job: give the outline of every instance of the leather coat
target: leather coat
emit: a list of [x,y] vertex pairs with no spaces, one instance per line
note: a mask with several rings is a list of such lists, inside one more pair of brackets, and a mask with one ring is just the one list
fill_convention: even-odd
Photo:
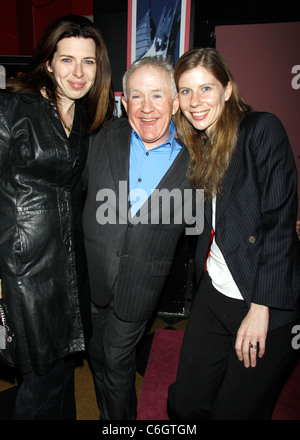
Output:
[[84,251],[80,222],[83,196],[81,175],[85,160],[85,152],[84,117],[79,110],[80,104],[76,103],[75,117],[78,130],[76,141],[79,149],[76,154],[77,180],[74,184],[74,164],[72,156],[70,139],[66,136],[54,104],[40,95],[32,95],[0,92],[0,277],[2,281],[2,296],[8,310],[8,320],[11,328],[17,335],[17,367],[23,373],[34,371],[38,374],[44,374],[56,360],[74,352],[83,351],[85,347],[84,322],[89,329],[89,301],[86,282]]

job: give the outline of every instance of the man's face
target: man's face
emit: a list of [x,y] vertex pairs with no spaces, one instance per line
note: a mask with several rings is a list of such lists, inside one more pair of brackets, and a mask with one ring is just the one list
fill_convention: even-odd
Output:
[[169,127],[172,115],[174,115],[178,109],[179,104],[177,95],[173,98],[173,91],[170,76],[164,69],[157,68],[150,66],[142,66],[130,75],[127,82],[127,102],[123,96],[122,101],[127,114],[129,122],[132,127],[140,136],[145,146],[148,150],[156,147],[166,142],[170,134]]

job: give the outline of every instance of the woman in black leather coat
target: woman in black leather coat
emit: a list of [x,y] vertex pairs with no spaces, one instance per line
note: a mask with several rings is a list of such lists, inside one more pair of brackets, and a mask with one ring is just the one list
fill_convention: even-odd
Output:
[[74,353],[84,351],[89,334],[89,298],[81,223],[81,213],[84,193],[82,177],[87,151],[88,133],[97,130],[106,118],[112,115],[114,103],[111,81],[110,65],[105,45],[97,27],[85,17],[69,16],[54,20],[45,31],[37,47],[28,71],[15,80],[9,82],[6,90],[0,93],[0,276],[2,287],[1,295],[8,312],[7,319],[12,331],[16,332],[16,367],[22,376],[22,383],[17,396],[15,419],[59,419],[75,417],[74,389]]

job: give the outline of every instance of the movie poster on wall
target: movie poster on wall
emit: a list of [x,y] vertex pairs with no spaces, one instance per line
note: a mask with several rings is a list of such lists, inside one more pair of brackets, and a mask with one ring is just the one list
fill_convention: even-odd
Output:
[[134,61],[143,57],[160,55],[170,57],[174,64],[182,54],[189,49],[190,16],[191,0],[128,0],[128,27],[127,68]]
[[[191,0],[128,0],[127,61],[127,69],[132,62],[146,56],[155,56],[160,55],[169,57],[174,64],[182,54],[189,49],[189,44]],[[121,99],[122,93],[115,92],[116,112],[117,116],[122,116],[122,112]]]

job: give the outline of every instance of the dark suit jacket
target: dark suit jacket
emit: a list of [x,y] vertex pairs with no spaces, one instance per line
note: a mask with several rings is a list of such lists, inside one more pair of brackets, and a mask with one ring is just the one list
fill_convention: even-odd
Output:
[[[295,319],[295,310],[299,304],[300,288],[300,243],[296,233],[297,203],[297,174],[294,159],[286,133],[280,121],[272,114],[254,112],[245,117],[240,126],[237,145],[230,164],[223,181],[221,194],[217,196],[215,238],[236,283],[247,304],[252,302],[265,305],[270,307],[270,329],[283,325]],[[199,236],[196,254],[196,263],[198,279],[202,276],[207,255],[211,231],[211,202],[205,205],[204,233]]]
[[[174,224],[174,210],[171,208],[171,219],[170,224],[132,223],[123,218],[118,219],[122,210],[126,214],[129,208],[127,201],[128,195],[129,164],[131,129],[126,119],[115,120],[96,134],[92,136],[87,164],[88,186],[88,192],[83,215],[86,251],[88,262],[92,301],[99,305],[104,306],[108,303],[113,287],[115,291],[115,310],[118,317],[124,320],[131,321],[145,320],[151,317],[170,269],[178,240],[185,228],[185,224]],[[186,178],[186,170],[189,160],[188,152],[184,145],[172,165],[157,187],[169,189],[178,188],[182,191],[191,187]],[[99,224],[96,217],[102,205],[117,213],[117,224]],[[107,188],[106,206],[101,203],[98,191]],[[120,182],[127,182],[125,196],[120,194],[119,187]]]

